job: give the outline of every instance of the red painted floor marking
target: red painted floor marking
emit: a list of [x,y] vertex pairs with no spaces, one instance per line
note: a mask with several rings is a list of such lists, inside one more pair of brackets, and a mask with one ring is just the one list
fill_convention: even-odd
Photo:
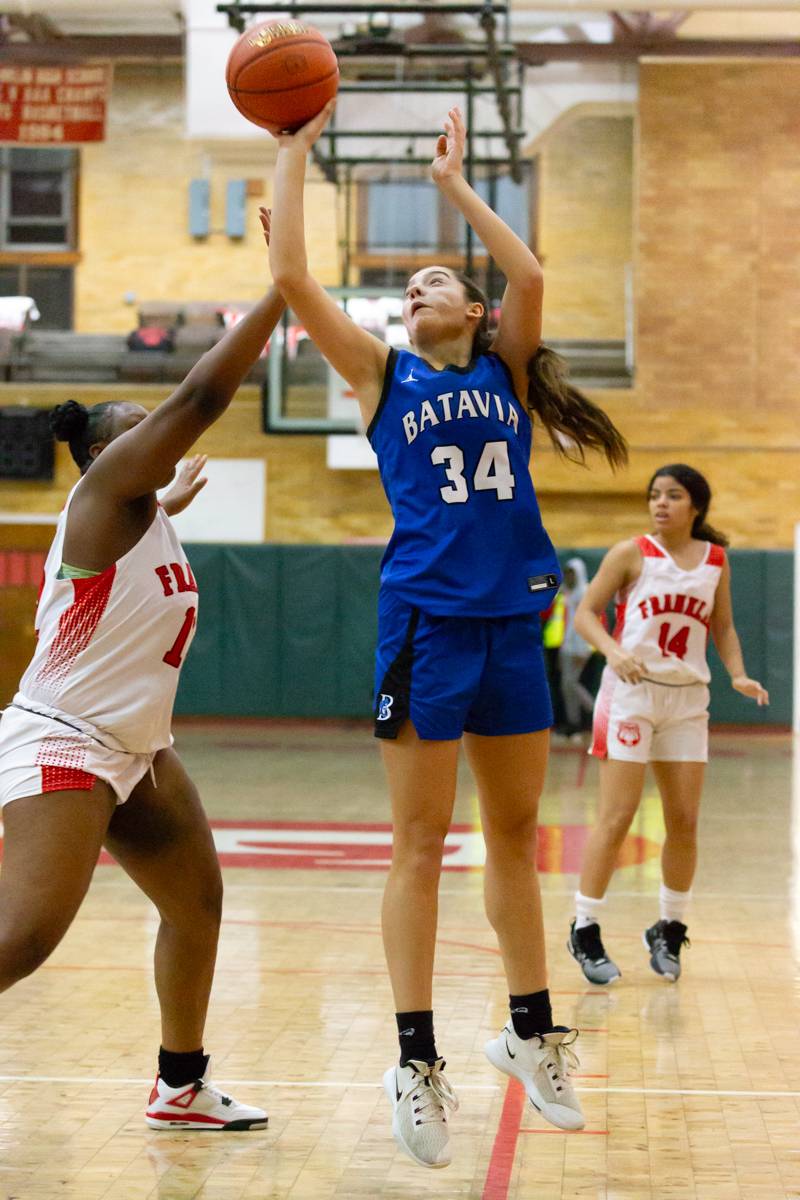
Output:
[[526,1096],[524,1089],[521,1083],[515,1079],[510,1079],[508,1084],[498,1127],[494,1142],[481,1200],[507,1200],[513,1167],[516,1147]]

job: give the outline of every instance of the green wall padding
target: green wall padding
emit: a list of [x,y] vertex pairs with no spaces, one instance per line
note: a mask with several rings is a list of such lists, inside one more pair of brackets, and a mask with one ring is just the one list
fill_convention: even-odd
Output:
[[[377,595],[381,547],[292,545],[238,546],[197,545],[186,547],[200,590],[199,626],[182,674],[176,709],[177,713],[234,716],[369,717],[372,702],[373,658],[377,629]],[[764,710],[734,692],[712,645],[710,653],[712,677],[711,719],[717,723],[788,725],[791,720],[793,642],[793,556],[789,551],[730,551],[734,613],[749,673],[769,689],[772,703]],[[559,550],[562,563],[573,554],[583,557],[591,578],[605,553],[602,549]]]

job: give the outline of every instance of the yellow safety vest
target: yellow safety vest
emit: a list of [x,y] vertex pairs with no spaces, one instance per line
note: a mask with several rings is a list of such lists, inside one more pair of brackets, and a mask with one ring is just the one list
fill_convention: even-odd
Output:
[[543,647],[549,649],[558,648],[562,645],[565,634],[565,601],[563,595],[559,592],[554,601],[552,613],[546,622],[543,629]]

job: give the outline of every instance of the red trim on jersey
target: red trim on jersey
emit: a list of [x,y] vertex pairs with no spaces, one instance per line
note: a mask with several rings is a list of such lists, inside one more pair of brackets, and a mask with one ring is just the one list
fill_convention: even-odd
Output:
[[57,632],[45,662],[36,675],[35,682],[56,687],[63,682],[78,655],[87,648],[107,607],[116,572],[115,564],[101,573],[88,579],[73,579],[74,601],[61,615]]
[[667,557],[663,550],[646,534],[635,539],[636,543],[644,557],[665,558]]
[[96,776],[80,769],[58,765],[41,765],[42,794],[66,790],[93,790],[97,780]]
[[706,564],[716,567],[723,567],[725,560],[725,552],[723,546],[713,543],[709,543],[709,547]]

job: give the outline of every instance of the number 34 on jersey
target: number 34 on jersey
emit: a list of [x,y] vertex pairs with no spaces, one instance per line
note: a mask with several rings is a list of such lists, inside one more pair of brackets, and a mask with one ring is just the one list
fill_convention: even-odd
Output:
[[472,477],[468,480],[463,450],[457,445],[436,446],[431,453],[431,461],[434,466],[443,468],[447,483],[440,487],[440,496],[446,504],[462,504],[469,500],[471,492],[494,491],[499,502],[513,500],[516,483],[510,465],[508,443],[504,440],[485,442]]

